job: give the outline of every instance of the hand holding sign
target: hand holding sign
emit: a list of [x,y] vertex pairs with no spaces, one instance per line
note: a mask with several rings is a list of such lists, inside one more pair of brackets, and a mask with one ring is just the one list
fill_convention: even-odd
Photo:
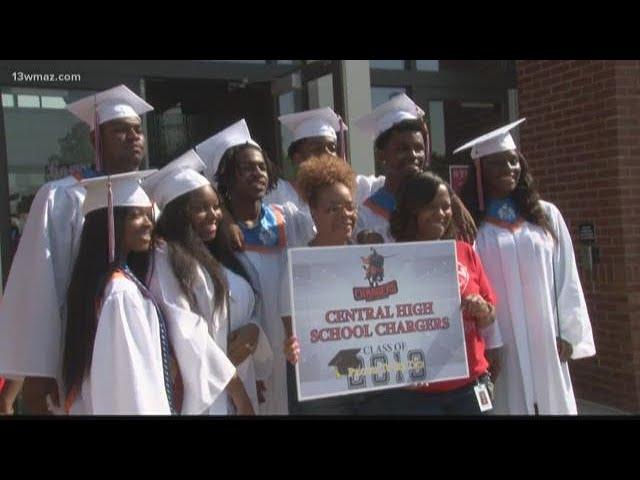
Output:
[[300,345],[297,337],[293,336],[285,340],[284,345],[284,353],[286,358],[290,363],[295,365],[298,362],[300,353]]
[[467,312],[475,318],[479,328],[484,328],[490,325],[495,319],[494,310],[493,305],[487,302],[478,294],[473,294],[463,298],[461,305],[462,310]]

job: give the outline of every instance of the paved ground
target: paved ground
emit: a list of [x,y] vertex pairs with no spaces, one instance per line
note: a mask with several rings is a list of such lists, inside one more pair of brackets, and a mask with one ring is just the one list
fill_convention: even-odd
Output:
[[577,399],[577,403],[579,415],[631,415],[630,413],[626,412],[610,407],[584,400]]

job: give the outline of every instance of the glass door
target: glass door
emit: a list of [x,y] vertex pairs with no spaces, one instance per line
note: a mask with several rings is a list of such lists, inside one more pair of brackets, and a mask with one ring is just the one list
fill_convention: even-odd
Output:
[[506,91],[487,92],[459,91],[453,89],[443,94],[443,92],[433,93],[426,89],[417,88],[414,94],[414,100],[426,110],[432,139],[432,152],[431,167],[436,173],[449,182],[456,192],[465,179],[465,171],[471,164],[469,151],[452,154],[454,150],[464,143],[504,124],[509,121],[509,105]]
[[3,211],[2,260],[3,273],[5,281],[13,256],[17,248],[31,204],[38,189],[46,182],[64,177],[92,164],[94,155],[90,140],[89,127],[66,110],[67,104],[91,94],[94,90],[74,89],[29,88],[9,86],[0,88],[2,95],[2,129],[6,159],[2,166],[4,188],[3,197],[7,198],[8,212]]

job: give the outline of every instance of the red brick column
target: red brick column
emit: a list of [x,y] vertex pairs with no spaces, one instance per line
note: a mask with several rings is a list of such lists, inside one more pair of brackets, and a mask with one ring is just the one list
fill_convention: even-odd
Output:
[[570,229],[578,258],[583,248],[577,237],[578,224],[592,222],[596,226],[597,245],[600,249],[600,262],[590,271],[581,264],[580,272],[591,318],[597,350],[596,358],[573,362],[571,368],[576,396],[633,412],[640,412],[640,61],[597,61],[591,60],[555,61],[517,61],[520,116],[528,118],[520,131],[520,145],[531,166],[543,197],[559,207]]

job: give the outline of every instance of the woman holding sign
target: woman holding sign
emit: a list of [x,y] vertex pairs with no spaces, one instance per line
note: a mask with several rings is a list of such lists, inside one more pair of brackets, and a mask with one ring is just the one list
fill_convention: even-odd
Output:
[[[491,384],[488,372],[489,365],[485,357],[485,344],[480,332],[495,321],[495,296],[480,259],[469,244],[456,240],[459,285],[462,305],[469,374],[469,378],[435,383],[385,392],[379,396],[379,401],[386,401],[388,414],[431,415],[478,415],[491,409]],[[400,187],[397,207],[390,218],[390,230],[397,242],[431,241],[455,238],[455,227],[452,221],[451,196],[449,186],[435,174],[423,172],[408,177]]]
[[477,252],[486,261],[487,274],[496,288],[502,302],[496,314],[503,342],[503,367],[496,384],[496,412],[507,414],[577,414],[567,360],[594,356],[595,348],[589,318],[577,268],[570,235],[558,207],[540,199],[525,159],[517,149],[510,131],[525,120],[521,119],[477,138],[458,148],[456,152],[470,148],[476,168],[471,171],[463,192],[466,202],[481,227],[477,239]]
[[[325,246],[341,246],[350,244],[357,217],[357,210],[354,200],[356,188],[356,176],[350,165],[340,158],[329,154],[312,158],[301,165],[297,180],[303,200],[308,203],[312,217],[316,227],[316,236],[308,243],[308,247]],[[301,402],[297,401],[296,388],[293,368],[288,368],[288,387],[291,413],[302,415],[346,415],[358,413],[364,395],[353,395]],[[288,269],[285,269],[281,284],[281,296],[282,316],[286,323],[287,337],[284,347],[286,357],[290,363],[295,364],[299,361],[300,349],[298,339],[292,335]]]

